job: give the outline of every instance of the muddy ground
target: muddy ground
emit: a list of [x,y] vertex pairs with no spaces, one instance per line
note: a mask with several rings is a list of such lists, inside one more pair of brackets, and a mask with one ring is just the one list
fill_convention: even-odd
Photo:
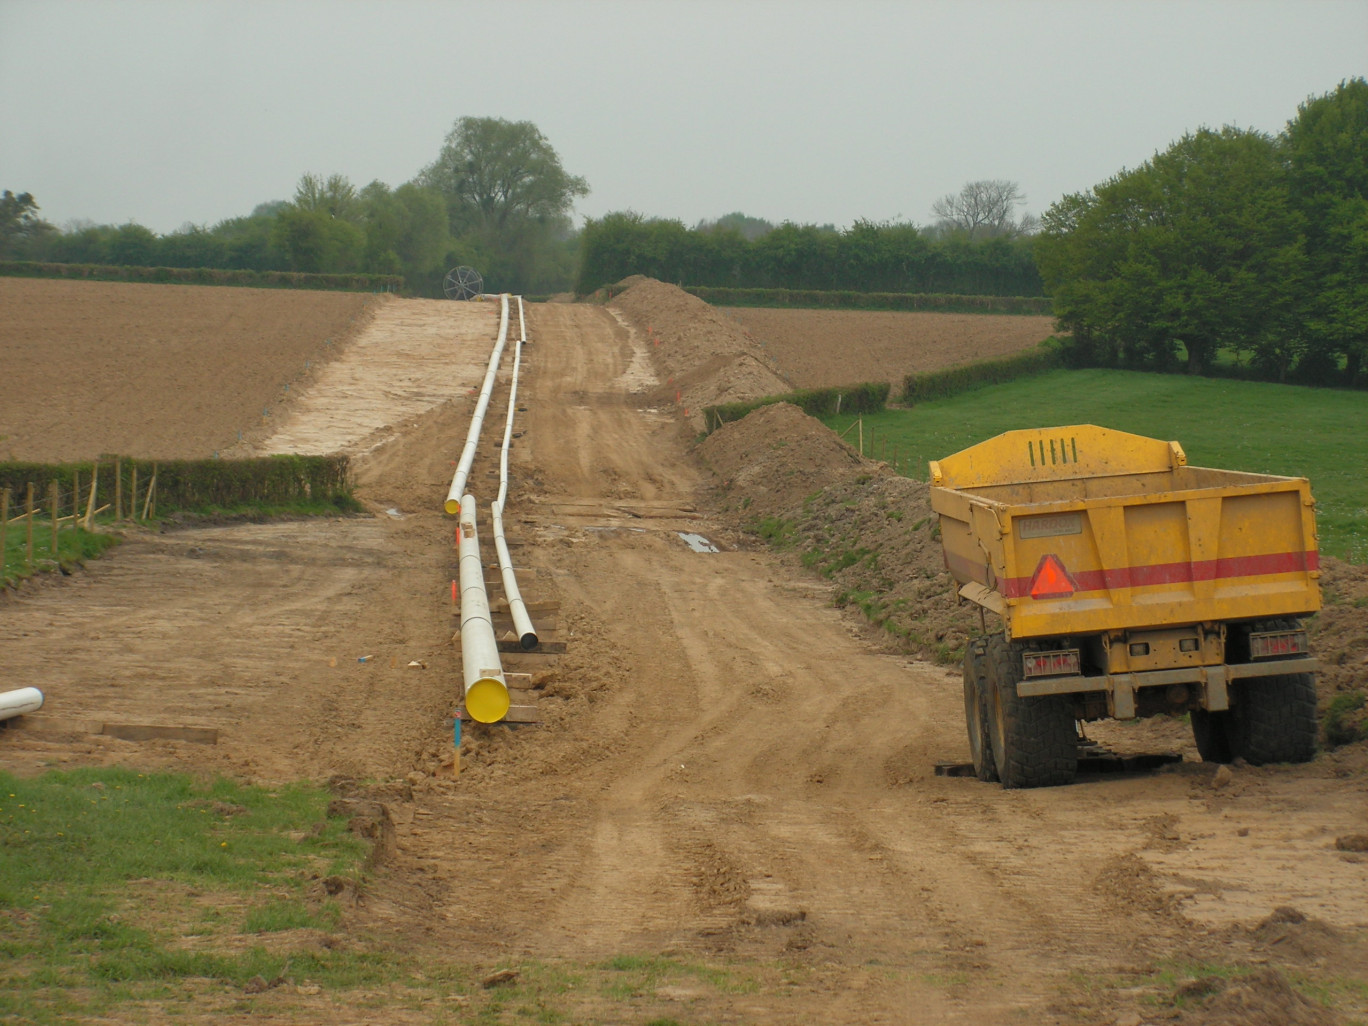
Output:
[[[82,573],[0,598],[0,661],[12,680],[44,687],[49,705],[0,737],[0,760],[21,772],[96,762],[226,773],[262,782],[307,777],[384,800],[391,829],[377,865],[332,943],[382,946],[482,970],[521,965],[589,966],[629,955],[725,969],[735,987],[701,973],[614,999],[565,991],[553,1012],[583,1022],[1331,1023],[1368,1017],[1368,877],[1363,856],[1336,842],[1368,831],[1368,763],[1362,743],[1325,752],[1304,767],[1205,766],[1173,723],[1115,727],[1105,740],[1121,752],[1182,751],[1183,762],[1144,772],[1087,775],[1071,788],[1013,792],[935,770],[966,759],[958,672],[831,601],[859,583],[819,576],[749,533],[759,513],[818,535],[875,537],[913,608],[944,607],[933,543],[915,523],[916,487],[862,462],[820,427],[781,408],[762,411],[702,444],[684,404],[765,394],[781,376],[735,325],[651,282],[610,304],[532,306],[508,519],[527,598],[565,654],[509,656],[505,669],[527,674],[539,727],[468,727],[459,780],[441,778],[460,666],[451,641],[452,522],[439,511],[494,328],[489,306],[447,303],[425,308],[426,328],[393,328],[419,308],[397,299],[377,304],[368,330],[391,332],[391,343],[343,347],[343,384],[304,392],[283,430],[296,439],[313,429],[355,456],[368,517],[139,533]],[[245,1000],[207,984],[186,989],[189,1021],[353,1022],[356,995],[283,986]],[[1334,577],[1338,674],[1362,686],[1363,573],[1353,567]],[[451,382],[428,388],[430,350],[417,345],[406,387],[395,354],[408,338],[453,336]],[[123,741],[95,731],[110,722],[211,728],[218,742]],[[415,1008],[395,980],[386,1022],[463,1021],[490,1012],[488,996],[463,1009]],[[384,426],[344,426],[337,404],[382,409],[391,391],[404,403]],[[955,644],[964,624],[952,607],[921,631],[928,650]],[[194,403],[179,398],[157,410],[157,433],[175,435]],[[471,476],[482,504],[498,486],[487,454]],[[721,551],[693,552],[679,532],[703,533]],[[1240,967],[1228,980],[1203,968]]]

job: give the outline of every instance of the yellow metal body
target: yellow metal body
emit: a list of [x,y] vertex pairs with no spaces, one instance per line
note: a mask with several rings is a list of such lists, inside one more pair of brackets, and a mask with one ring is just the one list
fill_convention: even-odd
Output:
[[[1011,431],[930,464],[932,508],[939,516],[946,566],[961,586],[960,595],[1002,616],[1009,639],[1065,636],[1306,615],[1320,608],[1318,555],[1313,502],[1307,480],[1188,466],[1181,445],[1089,425]],[[1184,657],[1207,663],[1210,655]]]

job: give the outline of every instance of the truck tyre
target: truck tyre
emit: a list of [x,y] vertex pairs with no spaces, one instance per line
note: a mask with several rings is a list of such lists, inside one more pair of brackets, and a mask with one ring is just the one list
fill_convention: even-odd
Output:
[[1228,737],[1229,727],[1229,713],[1225,711],[1214,712],[1203,709],[1193,709],[1190,714],[1193,737],[1200,756],[1204,762],[1219,763],[1230,763],[1233,757]]
[[1310,761],[1315,754],[1317,739],[1317,699],[1314,674],[1301,673],[1249,678],[1241,681],[1232,701],[1229,713],[1227,736],[1232,757],[1242,757],[1251,764]]
[[992,782],[998,779],[990,740],[987,704],[985,693],[986,652],[987,638],[970,639],[964,658],[964,696],[966,723],[972,762],[977,780]]
[[995,636],[988,641],[985,660],[989,737],[998,777],[1005,788],[1023,788],[1071,784],[1076,776],[1078,734],[1071,702],[1068,697],[1059,695],[1020,697],[1015,689],[1022,676],[1022,655],[1026,648],[1019,643],[1008,643],[1004,636]]

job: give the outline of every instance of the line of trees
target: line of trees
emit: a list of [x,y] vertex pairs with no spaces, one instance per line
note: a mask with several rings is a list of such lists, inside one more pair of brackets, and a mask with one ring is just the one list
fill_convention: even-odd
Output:
[[1233,364],[1272,379],[1328,384],[1362,382],[1368,350],[1368,83],[1360,77],[1303,104],[1279,136],[1230,127],[1189,133],[1136,169],[1124,171],[1085,193],[1066,196],[1046,211],[1035,249],[1039,267],[1062,327],[1073,333],[1067,352],[1074,363],[1176,369],[1205,374]]
[[573,279],[575,251],[570,215],[574,199],[589,191],[584,179],[566,173],[549,142],[532,123],[468,117],[456,121],[435,161],[397,189],[377,180],[359,189],[343,175],[303,174],[291,200],[261,203],[247,216],[228,219],[211,227],[191,225],[162,236],[139,224],[74,226],[62,232],[38,217],[38,205],[31,194],[5,192],[0,200],[0,259],[66,263],[338,273],[401,274],[416,294],[438,296],[446,270],[461,263],[481,269],[487,288],[530,293],[566,290]]
[[688,229],[678,220],[652,219],[627,210],[587,221],[580,239],[580,264],[575,290],[582,295],[636,273],[689,286],[1030,296],[1044,295],[1032,256],[1032,239],[1015,231],[975,237],[964,231],[928,231],[910,223],[858,221],[846,230],[787,222],[767,231],[756,231],[755,219],[738,214]]

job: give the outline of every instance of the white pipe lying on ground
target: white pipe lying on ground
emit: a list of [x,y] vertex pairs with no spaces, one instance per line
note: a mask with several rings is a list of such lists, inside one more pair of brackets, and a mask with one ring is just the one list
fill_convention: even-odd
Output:
[[459,530],[459,562],[462,659],[466,711],[471,718],[482,723],[496,723],[507,715],[510,701],[493,628],[484,581],[484,567],[480,556],[476,520],[477,507],[472,495],[462,497]]
[[517,406],[517,389],[522,345],[525,340],[525,325],[522,312],[522,298],[518,297],[520,328],[516,344],[505,431],[502,444],[500,470],[500,488],[497,498],[491,507],[494,543],[499,563],[505,594],[520,646],[527,652],[537,647],[538,637],[521,595],[504,533],[502,519],[508,488],[509,454],[515,413]]
[[44,695],[38,688],[27,687],[7,692],[0,693],[0,721],[6,720],[21,715],[38,711],[44,703]]
[[458,516],[461,510],[461,502],[473,462],[486,411],[489,403],[507,335],[509,312],[508,293],[500,295],[501,305],[500,329],[497,341],[493,349],[462,453],[444,504],[445,513]]

